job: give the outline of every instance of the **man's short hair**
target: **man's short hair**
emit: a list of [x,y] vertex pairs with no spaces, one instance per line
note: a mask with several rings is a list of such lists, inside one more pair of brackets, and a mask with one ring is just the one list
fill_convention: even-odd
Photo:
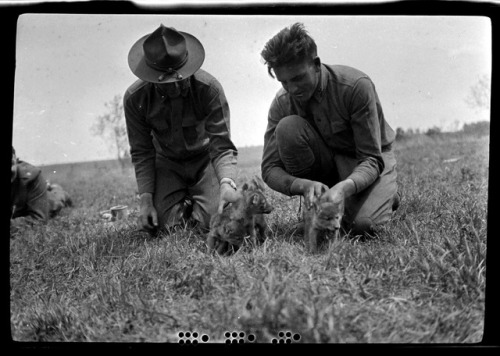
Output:
[[261,53],[261,55],[268,67],[268,72],[271,77],[274,78],[272,71],[272,69],[286,64],[304,60],[308,58],[312,60],[317,56],[317,47],[315,42],[309,35],[302,23],[296,23],[283,29],[267,42]]

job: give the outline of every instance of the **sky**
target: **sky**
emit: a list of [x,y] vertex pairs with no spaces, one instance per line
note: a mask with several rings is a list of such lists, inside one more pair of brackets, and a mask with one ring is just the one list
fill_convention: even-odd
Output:
[[115,158],[115,154],[110,150],[101,137],[93,135],[90,128],[99,115],[106,113],[105,103],[120,95],[137,79],[128,68],[127,57],[131,46],[141,37],[155,30],[160,24],[193,34],[204,45],[206,56],[202,68],[217,78],[224,89],[231,110],[231,137],[236,147],[261,146],[267,123],[267,113],[273,97],[280,87],[279,82],[269,76],[260,54],[267,41],[283,28],[301,21],[318,45],[318,54],[323,63],[349,65],[364,72],[374,81],[388,124],[394,128],[425,130],[437,126],[447,131],[459,129],[466,123],[489,120],[489,111],[472,110],[465,102],[472,86],[484,75],[491,79],[492,55],[491,23],[488,17],[472,16],[279,16],[257,15],[130,15],[66,14],[22,14],[17,24],[13,125],[12,140],[18,157],[35,165],[88,161]]

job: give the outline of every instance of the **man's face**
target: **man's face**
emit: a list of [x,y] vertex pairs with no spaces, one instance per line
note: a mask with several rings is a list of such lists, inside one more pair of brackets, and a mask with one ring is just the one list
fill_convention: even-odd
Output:
[[290,63],[273,69],[273,70],[278,81],[280,81],[284,89],[294,98],[300,102],[303,103],[307,102],[312,96],[318,84],[319,78],[320,62],[318,56],[314,60],[308,59],[303,61]]
[[17,175],[17,159],[15,153],[12,153],[11,168],[11,183],[16,179]]

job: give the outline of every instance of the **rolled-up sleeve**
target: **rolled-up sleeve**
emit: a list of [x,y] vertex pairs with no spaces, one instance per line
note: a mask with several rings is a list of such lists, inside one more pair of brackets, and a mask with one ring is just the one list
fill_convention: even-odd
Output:
[[265,183],[272,189],[281,193],[289,196],[291,195],[290,190],[291,185],[296,178],[291,175],[285,170],[278,151],[275,131],[279,121],[287,115],[281,107],[277,95],[272,103],[268,115],[268,122],[264,138],[264,143],[263,156],[261,165],[262,177]]
[[146,192],[154,193],[155,187],[155,149],[152,141],[151,128],[146,122],[144,117],[134,103],[130,96],[129,91],[124,94],[124,108],[127,131],[130,147],[131,160],[134,166],[139,195]]
[[356,156],[358,163],[356,167],[351,174],[347,177],[353,180],[356,186],[356,192],[362,191],[374,182],[379,176],[384,169],[384,162],[382,157],[380,123],[377,106],[376,95],[373,84],[367,77],[359,79],[353,89],[350,106],[351,119],[351,123],[356,150]]
[[209,138],[209,154],[217,177],[219,181],[223,178],[230,178],[236,181],[236,170],[238,153],[236,148],[230,138],[230,113],[229,106],[222,87],[217,80],[212,79],[207,89],[207,93],[204,97],[205,104],[204,109],[206,118],[205,125],[205,130]]

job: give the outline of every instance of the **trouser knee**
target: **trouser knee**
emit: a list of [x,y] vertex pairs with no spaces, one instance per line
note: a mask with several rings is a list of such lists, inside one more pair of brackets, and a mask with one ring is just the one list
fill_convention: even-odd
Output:
[[287,172],[295,176],[300,177],[307,178],[313,169],[318,155],[317,150],[313,143],[318,142],[312,129],[305,119],[296,115],[293,115],[282,118],[276,126],[276,141],[278,152]]
[[295,140],[297,131],[302,130],[306,122],[303,118],[297,115],[291,115],[283,118],[279,121],[276,127],[276,135],[279,142]]

